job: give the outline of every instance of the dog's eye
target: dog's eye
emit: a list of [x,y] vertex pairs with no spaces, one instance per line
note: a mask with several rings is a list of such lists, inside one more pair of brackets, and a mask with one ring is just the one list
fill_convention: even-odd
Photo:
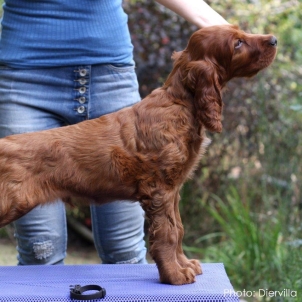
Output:
[[235,49],[237,49],[241,47],[243,43],[243,41],[239,39],[235,44]]

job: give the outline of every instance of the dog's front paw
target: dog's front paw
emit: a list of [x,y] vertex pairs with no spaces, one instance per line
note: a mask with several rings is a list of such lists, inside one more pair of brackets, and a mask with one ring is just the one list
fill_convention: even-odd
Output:
[[190,268],[180,268],[177,270],[173,270],[173,272],[170,271],[167,275],[167,273],[161,274],[160,279],[161,282],[164,283],[168,284],[177,285],[189,284],[195,282],[195,271]]
[[198,260],[194,259],[189,260],[184,254],[179,254],[177,258],[178,260],[179,265],[183,268],[191,268],[195,273],[195,275],[199,275],[202,274],[201,264],[200,263]]
[[202,274],[202,271],[201,264],[198,260],[194,259],[190,259],[192,260],[188,260],[188,266],[193,269],[196,275],[198,275]]

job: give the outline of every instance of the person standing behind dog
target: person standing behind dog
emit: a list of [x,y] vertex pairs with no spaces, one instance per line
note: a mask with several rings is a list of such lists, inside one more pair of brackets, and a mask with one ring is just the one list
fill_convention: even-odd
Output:
[[[122,8],[122,0],[53,0],[41,1],[5,0],[0,45],[0,137],[21,133],[39,131],[76,123],[116,111],[140,101],[137,79],[135,75],[131,40],[127,24],[127,17]],[[146,252],[143,229],[144,221],[143,212],[139,204],[125,201],[111,203],[101,206],[91,206],[92,223],[96,249],[103,263],[146,263]],[[66,253],[67,235],[64,203],[59,202],[36,208],[14,223],[19,265],[48,264],[63,264]],[[199,27],[228,23],[202,0],[158,0],[157,2],[165,6]],[[77,139],[89,141],[89,137],[79,137]]]

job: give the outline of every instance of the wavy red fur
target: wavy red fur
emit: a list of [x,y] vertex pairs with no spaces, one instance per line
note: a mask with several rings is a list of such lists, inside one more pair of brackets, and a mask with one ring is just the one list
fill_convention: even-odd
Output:
[[135,105],[97,119],[83,122],[76,125],[40,132],[11,136],[0,140],[0,227],[5,225],[25,214],[33,208],[60,198],[69,203],[72,199],[85,203],[95,202],[101,204],[117,199],[139,201],[144,209],[147,217],[150,221],[150,253],[158,266],[161,282],[173,284],[184,284],[194,282],[196,274],[202,273],[199,261],[186,259],[182,249],[183,229],[178,209],[179,191],[184,182],[190,177],[209,143],[205,135],[205,130],[220,132],[222,128],[221,118],[222,110],[221,90],[232,77],[249,77],[266,67],[273,61],[276,54],[276,39],[270,35],[257,35],[247,34],[235,27],[226,25],[201,29],[193,34],[185,50],[174,54],[174,67],[163,87],[156,90],[139,103]]

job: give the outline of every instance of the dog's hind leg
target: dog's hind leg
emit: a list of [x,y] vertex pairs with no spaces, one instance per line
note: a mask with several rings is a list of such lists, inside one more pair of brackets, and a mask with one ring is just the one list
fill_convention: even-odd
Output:
[[21,201],[20,194],[13,194],[6,189],[2,190],[1,191],[0,199],[1,197],[0,204],[0,228],[21,217],[27,213],[35,207],[36,205],[29,201],[30,200],[22,199]]
[[19,177],[15,176],[17,174],[12,170],[5,177],[4,174],[0,175],[0,228],[19,218],[26,214],[39,204],[44,204],[53,200],[55,200],[56,196],[52,197],[51,196],[38,180],[39,177],[34,178],[27,175],[23,175],[19,173]]

